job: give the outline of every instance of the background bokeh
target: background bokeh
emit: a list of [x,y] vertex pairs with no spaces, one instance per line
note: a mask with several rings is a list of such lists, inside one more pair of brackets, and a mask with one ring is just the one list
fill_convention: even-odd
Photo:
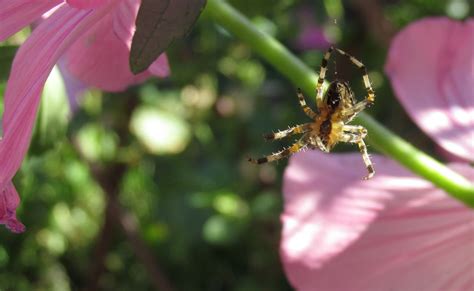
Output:
[[[205,11],[186,40],[176,41],[168,50],[172,76],[163,80],[154,79],[120,94],[109,94],[94,90],[87,91],[74,116],[70,111],[63,81],[58,71],[53,72],[46,86],[30,151],[14,181],[22,197],[18,215],[28,230],[18,235],[0,228],[0,290],[153,290],[167,285],[173,290],[291,290],[284,276],[278,253],[280,231],[279,214],[282,208],[281,177],[287,161],[257,166],[248,163],[245,158],[275,152],[293,140],[271,143],[263,141],[261,134],[306,121],[297,101],[294,86],[237,39],[211,21]],[[279,40],[317,72],[323,51],[332,43],[358,57],[367,67],[378,97],[376,105],[368,111],[379,121],[418,147],[442,160],[431,141],[413,125],[396,100],[383,70],[387,50],[395,33],[411,22],[427,16],[446,16],[461,19],[473,14],[473,7],[465,0],[350,0],[299,1],[293,0],[229,1],[252,20],[254,24]],[[330,62],[328,77],[348,80],[360,99],[364,93],[360,74],[347,60],[337,57]],[[0,92],[2,97],[12,59],[17,48],[30,32],[24,30],[0,45]],[[335,151],[354,151],[354,147],[341,145]],[[314,96],[307,96],[310,105],[314,106]]]

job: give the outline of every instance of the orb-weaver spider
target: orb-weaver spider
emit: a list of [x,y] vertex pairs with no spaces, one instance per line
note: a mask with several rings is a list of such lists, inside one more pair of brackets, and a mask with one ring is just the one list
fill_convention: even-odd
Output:
[[[342,50],[331,46],[325,54],[322,60],[318,81],[316,87],[317,96],[316,97],[317,110],[314,111],[306,105],[304,97],[299,88],[297,93],[300,105],[307,116],[313,120],[313,122],[297,125],[286,130],[263,135],[266,140],[272,140],[281,139],[288,136],[296,134],[304,134],[299,140],[289,147],[279,152],[257,159],[248,158],[250,162],[258,164],[275,161],[289,156],[303,149],[307,148],[314,149],[319,148],[321,151],[328,152],[339,142],[353,143],[357,144],[368,172],[364,179],[369,179],[374,176],[375,170],[367,152],[367,148],[364,142],[367,132],[365,128],[359,125],[348,125],[357,114],[374,103],[375,99],[375,94],[373,90],[364,64],[352,56]],[[334,50],[347,58],[362,71],[364,85],[368,93],[366,97],[363,101],[357,102],[351,89],[347,82],[339,80],[331,81],[325,95],[323,95],[322,86],[325,78],[328,62]]]

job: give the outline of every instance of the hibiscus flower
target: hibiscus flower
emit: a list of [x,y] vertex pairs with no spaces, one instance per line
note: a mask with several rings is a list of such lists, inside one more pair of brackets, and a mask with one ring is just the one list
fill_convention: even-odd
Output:
[[[296,155],[291,159],[284,176],[284,211],[281,217],[283,225],[280,254],[289,282],[298,290],[344,291],[349,290],[474,290],[474,211],[428,182],[416,176],[390,159],[377,155],[373,157],[378,172],[371,181],[360,181],[360,174],[365,172],[359,154],[326,154],[315,151],[308,151]],[[430,18],[413,23],[396,36],[390,48],[386,69],[397,96],[415,123],[459,163],[450,163],[448,167],[474,182],[474,169],[470,164],[474,156],[474,21],[459,22],[443,18]]]
[[13,62],[4,97],[5,108],[2,119],[3,136],[0,141],[0,224],[5,224],[12,232],[20,232],[24,230],[24,225],[16,219],[16,209],[19,203],[19,197],[11,180],[19,168],[28,148],[43,86],[54,65],[59,61],[70,74],[85,84],[109,91],[123,90],[128,86],[144,80],[152,75],[163,77],[170,74],[166,56],[162,55],[143,73],[136,75],[131,74],[128,60],[132,37],[135,30],[135,20],[140,3],[140,0],[71,0],[67,1],[53,0],[0,0],[0,41],[4,40],[24,27],[36,21],[46,14],[47,18],[39,24],[18,51]]

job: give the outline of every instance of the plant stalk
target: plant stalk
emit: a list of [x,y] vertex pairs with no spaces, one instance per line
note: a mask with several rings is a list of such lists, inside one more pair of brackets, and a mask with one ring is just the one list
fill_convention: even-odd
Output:
[[[208,0],[205,12],[209,15],[211,19],[224,28],[233,35],[245,43],[283,75],[289,79],[295,86],[300,87],[307,95],[314,95],[317,76],[313,71],[274,38],[256,28],[251,21],[223,0]],[[444,190],[453,197],[474,208],[474,185],[465,178],[423,152],[392,132],[365,113],[360,113],[357,121],[368,129],[369,134],[368,141],[373,147],[394,159],[414,173],[428,180],[438,187]]]

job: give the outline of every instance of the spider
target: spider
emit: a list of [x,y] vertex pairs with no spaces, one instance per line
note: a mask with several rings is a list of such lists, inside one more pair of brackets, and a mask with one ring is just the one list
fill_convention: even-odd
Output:
[[[318,81],[316,87],[316,93],[317,109],[314,111],[306,105],[305,99],[299,87],[297,93],[300,105],[307,116],[314,121],[290,127],[286,130],[279,131],[275,133],[264,134],[264,139],[269,140],[274,140],[281,139],[296,134],[303,134],[302,137],[289,147],[281,151],[258,159],[249,158],[248,160],[253,163],[258,164],[279,160],[307,148],[314,149],[319,149],[324,152],[328,152],[339,142],[353,143],[357,144],[368,172],[368,175],[363,178],[366,180],[372,178],[375,172],[373,165],[369,157],[364,140],[367,134],[367,130],[363,127],[359,125],[348,125],[356,115],[366,108],[370,107],[375,102],[375,94],[373,90],[364,64],[352,56],[342,50],[331,46],[322,59]],[[363,101],[357,102],[351,88],[347,82],[340,80],[331,81],[325,95],[323,95],[322,87],[326,74],[328,62],[333,51],[337,51],[341,55],[348,58],[351,62],[361,70],[365,88],[368,94]]]

